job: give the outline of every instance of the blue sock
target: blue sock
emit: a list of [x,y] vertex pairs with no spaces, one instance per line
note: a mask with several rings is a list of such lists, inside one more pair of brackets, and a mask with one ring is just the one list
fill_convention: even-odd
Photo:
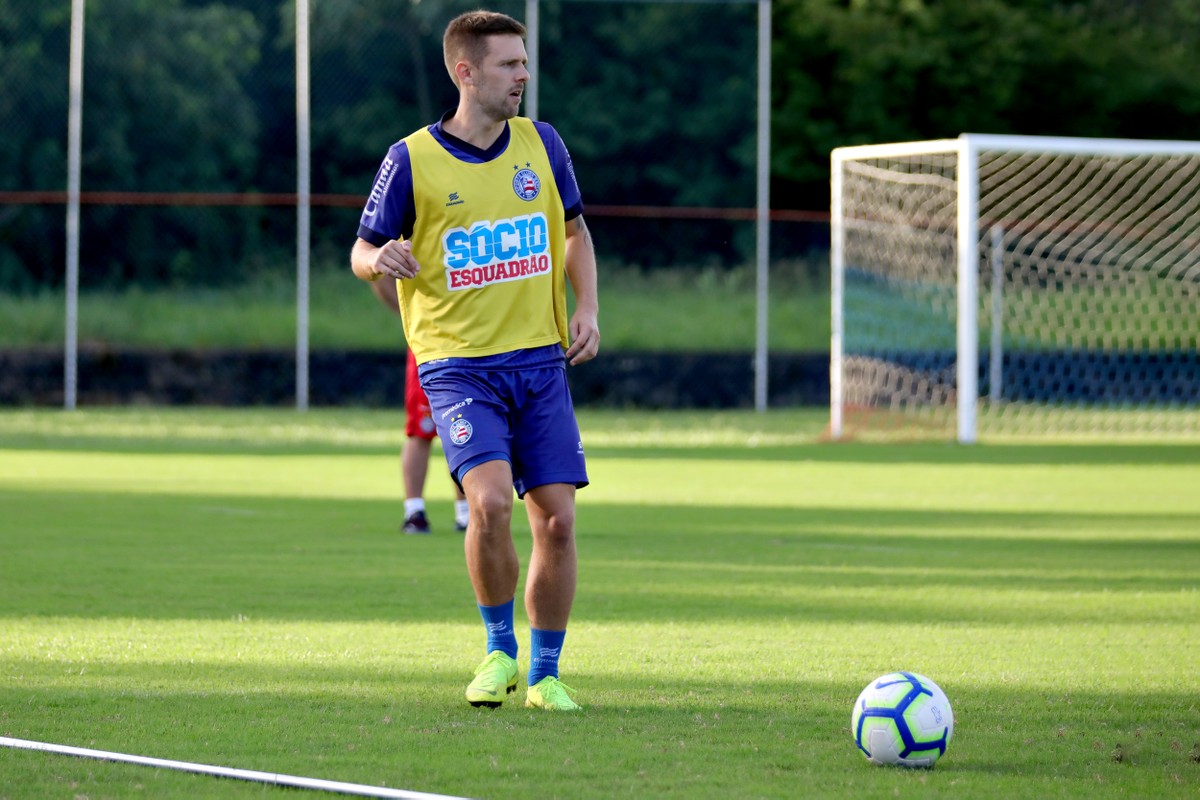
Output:
[[487,631],[487,653],[497,650],[502,651],[515,660],[518,651],[518,647],[513,626],[513,617],[514,601],[511,600],[504,604],[496,606],[479,606],[480,612]]
[[560,653],[565,637],[565,631],[552,631],[535,629],[531,629],[531,660],[528,675],[528,683],[531,687],[547,676],[558,677],[558,662]]

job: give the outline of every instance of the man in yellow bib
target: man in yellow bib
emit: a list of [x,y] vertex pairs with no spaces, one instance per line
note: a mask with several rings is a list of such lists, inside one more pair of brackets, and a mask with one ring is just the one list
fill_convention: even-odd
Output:
[[[351,258],[352,272],[362,280],[396,280],[406,341],[415,356],[451,472],[466,494],[470,513],[464,544],[467,568],[487,634],[487,653],[465,693],[471,705],[497,708],[517,686],[517,644],[512,614],[520,568],[511,533],[514,488],[525,504],[534,540],[523,597],[531,628],[527,706],[567,712],[581,709],[558,676],[558,663],[576,587],[575,491],[588,483],[583,447],[566,379],[566,367],[594,359],[600,343],[595,256],[569,154],[552,126],[516,116],[528,76],[524,25],[503,14],[475,10],[451,20],[442,39],[446,66],[459,91],[459,105],[439,120],[390,146],[363,212]],[[566,281],[574,290],[576,309],[567,319]]]

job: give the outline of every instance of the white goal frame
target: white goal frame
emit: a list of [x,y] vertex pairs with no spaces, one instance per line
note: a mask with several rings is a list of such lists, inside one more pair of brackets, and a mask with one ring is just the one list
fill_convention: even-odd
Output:
[[[831,151],[831,295],[830,436],[839,440],[844,434],[844,319],[847,223],[843,201],[844,166],[849,160],[897,158],[941,154],[956,158],[957,225],[955,245],[956,279],[956,439],[967,445],[977,440],[977,422],[979,350],[979,275],[981,271],[981,236],[994,234],[979,230],[979,153],[991,150],[1022,153],[1112,156],[1200,155],[1200,142],[972,134],[963,134],[955,139],[841,147]],[[991,369],[999,369],[999,337],[993,325]]]

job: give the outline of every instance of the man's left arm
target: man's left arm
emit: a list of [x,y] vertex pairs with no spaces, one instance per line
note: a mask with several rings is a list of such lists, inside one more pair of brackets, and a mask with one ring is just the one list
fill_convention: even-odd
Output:
[[566,221],[565,270],[575,295],[576,306],[569,323],[570,344],[566,352],[566,358],[571,365],[582,364],[594,358],[599,349],[597,266],[593,242],[582,215]]

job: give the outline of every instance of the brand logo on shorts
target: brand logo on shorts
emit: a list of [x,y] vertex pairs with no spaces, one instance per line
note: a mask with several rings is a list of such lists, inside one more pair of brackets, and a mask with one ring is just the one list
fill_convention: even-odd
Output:
[[451,442],[456,445],[464,445],[471,439],[473,432],[473,426],[467,421],[460,416],[451,422],[449,430],[450,438]]
[[441,414],[442,420],[457,410],[466,406],[470,406],[473,402],[473,398],[468,397],[452,406]]
[[425,416],[420,419],[419,426],[422,433],[427,434],[432,434],[436,428],[431,416]]

